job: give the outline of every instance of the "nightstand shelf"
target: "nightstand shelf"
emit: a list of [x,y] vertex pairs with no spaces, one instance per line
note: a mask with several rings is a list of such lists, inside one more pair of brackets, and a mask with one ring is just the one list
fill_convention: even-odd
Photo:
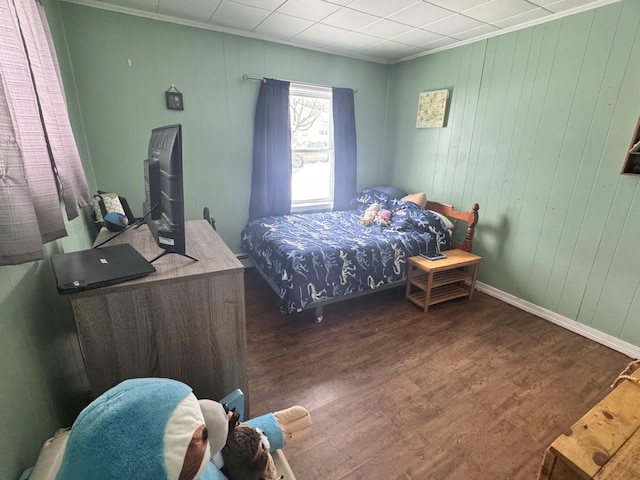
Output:
[[420,256],[410,257],[406,291],[406,299],[417,305],[427,312],[430,305],[462,297],[472,298],[479,264],[481,257],[459,249],[442,252],[448,257],[440,260],[428,260]]

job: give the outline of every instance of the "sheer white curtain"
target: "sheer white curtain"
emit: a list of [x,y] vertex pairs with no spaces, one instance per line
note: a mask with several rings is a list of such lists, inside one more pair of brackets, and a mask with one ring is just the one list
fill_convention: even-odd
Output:
[[42,244],[66,236],[59,199],[63,199],[67,216],[70,220],[78,216],[79,208],[91,204],[91,199],[68,117],[63,90],[57,70],[57,61],[42,7],[34,0],[0,0],[0,265],[18,264],[43,258]]

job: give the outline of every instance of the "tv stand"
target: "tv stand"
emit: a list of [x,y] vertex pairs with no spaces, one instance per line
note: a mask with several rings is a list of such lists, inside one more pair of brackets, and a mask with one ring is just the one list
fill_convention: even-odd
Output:
[[149,260],[149,264],[154,262],[160,258],[168,254],[176,254],[190,259],[194,261],[199,261],[198,259],[189,255],[185,253],[176,252],[170,251],[165,250],[165,251],[158,255],[154,258],[151,260]]
[[[244,267],[206,220],[186,221],[186,247],[199,261],[186,261],[176,255],[165,255],[154,264],[156,271],[145,277],[121,283],[69,295],[75,318],[86,371],[94,398],[125,379],[140,377],[164,377],[177,379],[190,386],[198,398],[219,399],[239,387],[250,399],[246,362],[246,345]],[[145,224],[137,229],[133,228],[114,239],[113,243],[129,243],[147,259],[163,254]],[[112,234],[103,228],[95,244]]]

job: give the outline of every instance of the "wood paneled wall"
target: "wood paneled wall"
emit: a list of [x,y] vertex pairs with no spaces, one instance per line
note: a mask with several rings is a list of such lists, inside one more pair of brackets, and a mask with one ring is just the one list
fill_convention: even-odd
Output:
[[[117,192],[127,198],[135,213],[140,214],[144,195],[142,162],[145,158],[151,127],[180,122],[183,126],[183,161],[185,189],[185,214],[188,219],[202,218],[202,207],[209,206],[216,220],[219,233],[233,251],[239,251],[241,230],[247,221],[251,179],[254,115],[259,82],[242,80],[242,74],[358,89],[355,99],[359,158],[358,183],[363,186],[378,182],[385,174],[383,152],[388,72],[390,66],[356,60],[218,32],[128,15],[62,2],[61,7],[82,114],[98,188]],[[184,94],[184,111],[166,110],[163,94],[173,84]]]
[[[394,183],[412,191],[425,191],[427,196],[466,209],[475,201],[481,206],[475,251],[484,257],[479,280],[505,292],[636,345],[640,344],[640,257],[638,250],[640,207],[639,178],[619,175],[640,109],[640,2],[629,0],[487,40],[395,65],[391,73],[386,152]],[[447,128],[415,129],[418,92],[442,88],[452,89]]]

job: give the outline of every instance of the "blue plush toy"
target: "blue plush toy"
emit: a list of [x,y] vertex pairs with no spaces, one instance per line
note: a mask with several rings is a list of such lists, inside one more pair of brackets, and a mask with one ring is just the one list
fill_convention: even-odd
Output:
[[[132,480],[235,480],[225,476],[213,460],[221,462],[219,453],[227,446],[229,434],[229,417],[223,406],[217,402],[197,399],[188,386],[178,381],[158,378],[142,378],[124,381],[99,397],[81,412],[71,428],[60,468],[55,480]],[[287,441],[305,438],[310,428],[310,415],[303,407],[291,407],[290,409],[256,418],[244,424],[265,434],[272,450],[282,447]]]

